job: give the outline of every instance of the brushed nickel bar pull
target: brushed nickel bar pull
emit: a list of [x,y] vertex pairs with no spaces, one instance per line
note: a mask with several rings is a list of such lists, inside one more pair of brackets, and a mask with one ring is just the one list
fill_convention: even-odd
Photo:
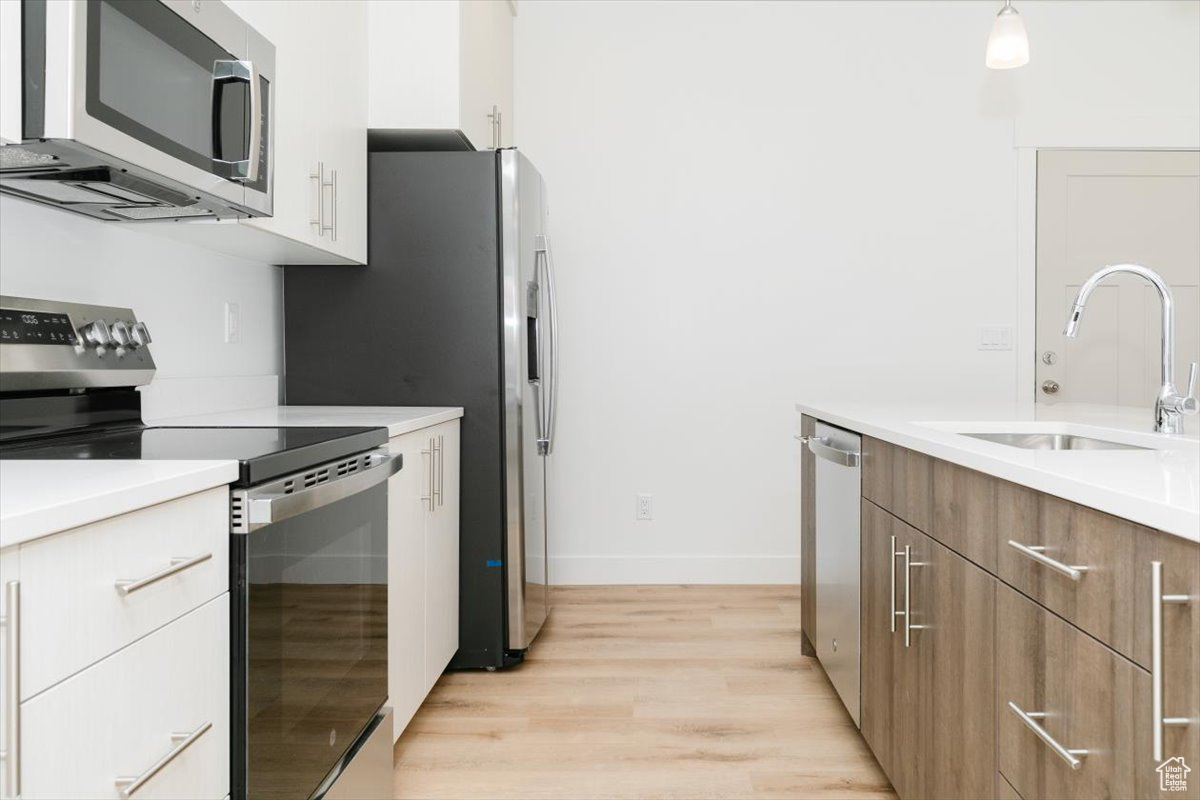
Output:
[[437,506],[442,506],[444,502],[442,489],[443,483],[443,478],[442,474],[444,461],[444,455],[442,450],[443,444],[443,437],[440,435],[431,439],[432,451],[434,455],[435,463],[431,465],[433,468],[431,472],[432,495]]
[[19,581],[10,581],[5,586],[7,615],[0,617],[0,624],[5,630],[5,677],[3,690],[6,712],[5,722],[6,726],[5,734],[6,750],[0,753],[4,766],[6,797],[18,798],[21,792],[20,753],[21,734],[20,715],[20,602]]
[[1077,566],[1068,565],[1044,555],[1045,547],[1038,545],[1026,545],[1013,540],[1008,540],[1008,545],[1021,554],[1034,561],[1050,568],[1074,581],[1079,581],[1090,568],[1086,566]]
[[898,614],[896,607],[896,557],[903,554],[896,551],[896,536],[891,534],[889,551],[890,569],[890,613],[889,617],[891,634],[896,632],[896,618]]
[[166,578],[202,563],[212,558],[212,553],[208,552],[192,557],[180,557],[172,558],[168,567],[139,579],[133,580],[119,580],[114,583],[117,592],[122,596],[126,596]]
[[438,486],[437,493],[439,506],[444,506],[444,464],[445,460],[444,439],[444,435],[439,434],[437,446],[438,458]]
[[1007,704],[1010,710],[1056,754],[1061,758],[1074,770],[1079,770],[1082,765],[1082,758],[1087,756],[1089,752],[1087,749],[1070,749],[1064,746],[1052,737],[1039,722],[1047,717],[1046,712],[1026,712],[1010,700]]
[[435,500],[433,490],[434,481],[433,476],[435,467],[434,460],[433,439],[429,439],[429,448],[420,450],[423,456],[429,456],[429,469],[427,485],[428,491],[421,496],[421,501],[429,501],[430,511],[433,510]]
[[171,733],[171,739],[175,746],[166,754],[146,770],[136,777],[119,777],[115,779],[119,796],[125,800],[131,797],[158,773],[180,755],[212,727],[212,722],[206,722],[193,731],[186,733]]
[[905,592],[904,605],[904,646],[909,649],[911,642],[911,628],[910,624],[911,614],[910,598],[911,596],[911,545],[905,545],[903,550],[904,566],[904,588]]
[[337,242],[338,226],[338,203],[337,199],[338,177],[338,173],[335,168],[331,172],[331,185],[330,189],[331,199],[331,212],[330,210],[331,224],[329,227],[330,237],[332,242]]
[[1151,561],[1151,570],[1152,690],[1152,700],[1153,758],[1155,765],[1163,762],[1163,728],[1169,726],[1185,726],[1191,723],[1187,717],[1164,717],[1163,619],[1162,612],[1164,604],[1188,604],[1191,598],[1185,594],[1164,595],[1162,584],[1163,563],[1159,561]]
[[310,216],[310,225],[316,226],[319,237],[324,235],[324,186],[325,182],[324,177],[324,165],[322,161],[318,161],[316,171],[308,173],[310,180],[316,181],[317,190],[316,191],[316,218],[314,219]]

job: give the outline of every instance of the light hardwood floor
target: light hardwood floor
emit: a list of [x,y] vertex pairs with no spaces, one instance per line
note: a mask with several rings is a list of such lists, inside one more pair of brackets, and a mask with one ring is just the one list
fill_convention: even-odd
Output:
[[457,672],[444,675],[396,745],[395,798],[553,798],[895,798],[887,782],[818,665],[800,654],[800,598],[797,587],[704,586],[559,587],[554,590],[552,617],[521,667],[501,672]]

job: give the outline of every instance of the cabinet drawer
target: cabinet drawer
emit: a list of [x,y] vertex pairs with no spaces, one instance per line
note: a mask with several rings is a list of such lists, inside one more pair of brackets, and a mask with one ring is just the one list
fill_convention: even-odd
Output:
[[28,800],[43,798],[119,798],[118,777],[138,777],[179,745],[172,734],[197,732],[211,725],[135,793],[137,800],[156,798],[223,798],[229,791],[229,597],[226,593],[55,687],[22,704],[22,797]]
[[[220,487],[58,534],[21,546],[22,645],[21,650],[21,699],[27,699],[228,590],[228,489]],[[210,557],[167,577],[122,595],[116,583],[147,578],[172,566],[173,559],[195,559],[206,555]]]
[[932,474],[933,458],[868,436],[862,439],[863,461],[862,492],[865,497],[922,532],[929,532],[932,510]]
[[1029,530],[1035,526],[1038,494],[1032,490],[1012,484],[989,475],[938,460],[933,464],[933,503],[931,535],[938,541],[994,574],[997,569],[997,547],[1003,544],[1007,533],[1012,529]]
[[[1148,682],[1148,675],[1129,661],[1010,588],[1002,586],[998,590],[997,624],[998,682],[996,699],[999,724],[999,769],[1022,798],[1134,798],[1135,705],[1139,682]],[[1039,725],[1047,737],[1068,750],[1084,750],[1088,753],[1074,755],[1080,762],[1075,769],[1031,726]],[[1035,718],[1028,723],[1022,720],[1009,703]]]
[[[1134,614],[1135,545],[1138,538],[1155,535],[1153,531],[1095,510],[1044,494],[1037,497],[1037,515],[1009,513],[1007,531],[1001,531],[998,559],[998,575],[1006,582],[1126,656],[1134,658]],[[1063,573],[1067,567],[1081,569],[1075,578]],[[1061,568],[1037,559],[1036,555],[1057,562]],[[1032,553],[1017,548],[1041,548]]]

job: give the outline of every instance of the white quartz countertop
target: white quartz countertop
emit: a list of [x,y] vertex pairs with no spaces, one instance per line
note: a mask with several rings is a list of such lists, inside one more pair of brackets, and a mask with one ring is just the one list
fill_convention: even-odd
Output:
[[463,409],[459,407],[393,407],[371,406],[272,406],[260,408],[157,420],[152,425],[185,427],[194,426],[255,427],[293,426],[298,427],[386,427],[390,438],[462,417]]
[[[1151,409],[1074,404],[1040,405],[931,405],[823,401],[797,403],[797,410],[814,418],[1121,517],[1194,541],[1200,541],[1200,441],[1194,432],[1200,428],[1200,417],[1185,418],[1186,436],[1167,436],[1153,432]],[[1147,447],[1151,449],[1051,451],[1030,450],[963,436],[964,432],[1068,433]]]
[[2,460],[0,464],[0,548],[6,547],[233,482],[238,478],[238,462],[233,460],[189,461],[82,461]]

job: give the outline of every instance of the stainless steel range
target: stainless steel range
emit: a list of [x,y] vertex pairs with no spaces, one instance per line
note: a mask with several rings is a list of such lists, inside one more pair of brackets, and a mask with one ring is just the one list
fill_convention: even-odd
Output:
[[232,798],[386,798],[392,796],[391,711],[387,699],[387,479],[402,467],[400,456],[387,453],[385,428],[157,428],[142,424],[138,387],[150,382],[155,370],[149,328],[128,309],[0,296],[0,459],[228,459],[240,462],[239,479],[230,487]]

